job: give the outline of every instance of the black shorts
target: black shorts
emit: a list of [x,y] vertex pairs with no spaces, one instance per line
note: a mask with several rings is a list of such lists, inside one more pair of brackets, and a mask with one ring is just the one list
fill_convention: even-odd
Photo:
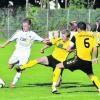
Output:
[[65,62],[63,63],[65,68],[71,70],[72,71],[76,70],[80,70],[86,73],[87,74],[93,74],[92,66],[92,62],[90,61],[86,61],[79,58],[77,58],[77,59],[74,63],[68,64],[66,63],[68,62]]
[[49,66],[53,68],[55,68],[57,64],[61,63],[61,62],[57,60],[51,55],[49,56],[47,56],[49,64],[46,66]]

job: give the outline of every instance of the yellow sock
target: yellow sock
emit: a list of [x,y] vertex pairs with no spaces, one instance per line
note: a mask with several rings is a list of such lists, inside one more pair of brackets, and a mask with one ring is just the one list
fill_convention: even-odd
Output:
[[30,68],[31,67],[36,64],[37,64],[37,60],[32,60],[28,62],[28,63],[21,66],[20,65],[20,69]]
[[100,88],[100,83],[99,79],[95,76],[94,75],[90,78],[94,84],[97,88]]
[[53,73],[53,83],[57,82],[59,78],[61,73],[61,69],[57,67],[56,67]]

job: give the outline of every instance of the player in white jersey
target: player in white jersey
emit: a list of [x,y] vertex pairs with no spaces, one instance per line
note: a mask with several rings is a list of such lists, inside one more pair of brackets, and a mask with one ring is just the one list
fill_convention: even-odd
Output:
[[[29,58],[32,44],[35,40],[43,41],[43,38],[42,38],[35,33],[36,32],[30,31],[31,25],[31,20],[27,19],[24,19],[22,25],[22,30],[20,30],[16,31],[14,35],[8,40],[4,43],[5,44],[0,45],[1,48],[3,48],[10,43],[15,40],[16,40],[16,48],[13,53],[9,60],[9,69],[12,69],[13,68],[15,64],[19,64],[17,65],[20,66],[27,63]],[[12,84],[11,82],[11,86],[12,88],[16,86],[15,85],[18,80],[21,76],[21,72],[17,72],[14,78]]]

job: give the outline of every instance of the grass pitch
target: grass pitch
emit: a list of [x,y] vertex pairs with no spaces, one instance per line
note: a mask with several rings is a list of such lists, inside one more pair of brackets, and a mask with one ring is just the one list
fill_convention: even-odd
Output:
[[[59,89],[59,91],[62,93],[60,94],[52,94],[51,91],[52,73],[52,68],[48,67],[44,67],[43,65],[37,65],[33,68],[28,69],[23,72],[21,78],[16,85],[16,88],[12,89],[13,88],[9,88],[11,81],[12,83],[13,78],[16,73],[15,68],[14,68],[11,70],[8,69],[7,64],[10,57],[15,47],[14,48],[15,43],[11,43],[10,45],[0,49],[0,78],[1,78],[5,81],[6,85],[6,87],[4,88],[0,88],[0,100],[68,100],[66,99],[75,100],[100,100],[100,94],[86,75],[82,72],[78,70],[74,72],[70,72],[69,70],[64,70],[63,77],[62,76],[63,80],[62,83]],[[53,47],[52,47],[47,50],[46,50],[44,54],[41,54],[39,50],[43,45],[43,44],[35,42],[33,45],[31,54],[30,59],[33,59],[51,54]],[[99,59],[99,63],[96,65],[93,64],[94,73],[100,78],[100,61]],[[0,43],[1,43],[5,41],[0,41]],[[100,49],[99,50],[100,52]],[[100,57],[100,54],[99,55]]]

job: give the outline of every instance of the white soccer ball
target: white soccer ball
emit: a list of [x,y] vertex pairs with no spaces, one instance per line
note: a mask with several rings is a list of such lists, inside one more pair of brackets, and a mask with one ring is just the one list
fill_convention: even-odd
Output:
[[5,82],[0,78],[0,88],[3,88],[5,86]]

